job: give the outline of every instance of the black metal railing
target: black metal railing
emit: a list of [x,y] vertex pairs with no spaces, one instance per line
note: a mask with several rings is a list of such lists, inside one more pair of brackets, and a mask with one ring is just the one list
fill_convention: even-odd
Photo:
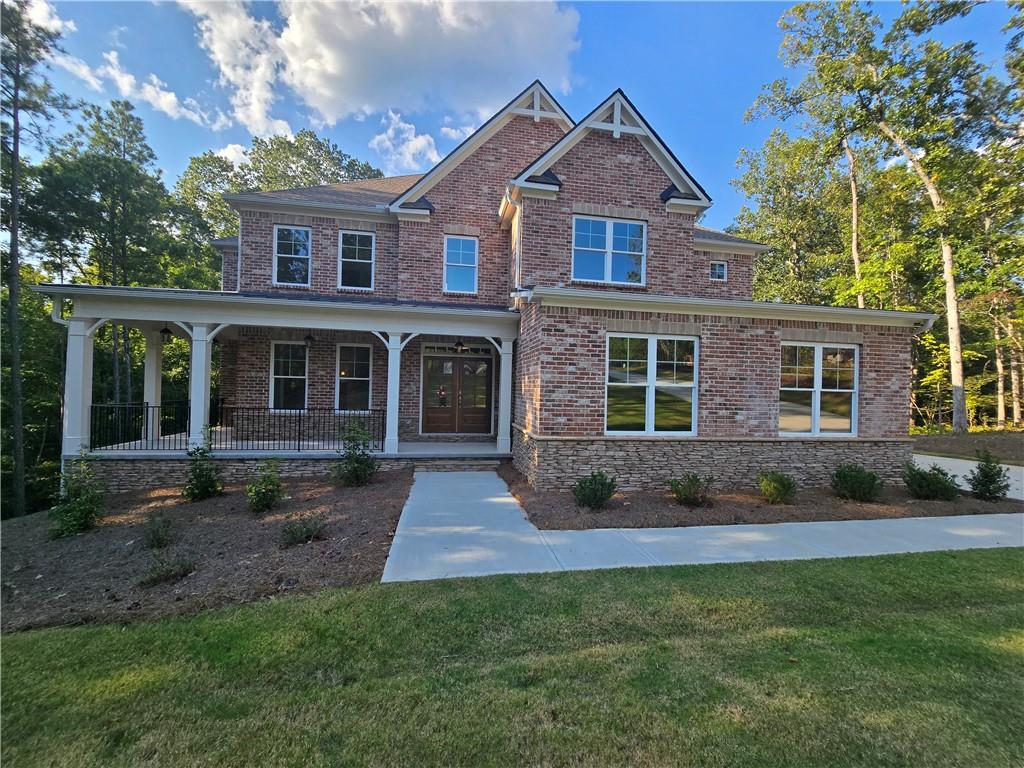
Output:
[[90,416],[90,448],[95,451],[166,450],[185,450],[187,446],[187,437],[189,418],[189,406],[187,402],[152,405],[146,403],[92,404]]
[[211,413],[210,422],[219,426],[211,430],[212,450],[305,451],[322,451],[341,450],[347,428],[354,423],[361,424],[370,436],[370,448],[383,451],[385,423],[385,411],[381,409],[351,412],[339,412],[328,408],[299,411],[276,411],[266,408],[238,406],[221,406],[215,414]]

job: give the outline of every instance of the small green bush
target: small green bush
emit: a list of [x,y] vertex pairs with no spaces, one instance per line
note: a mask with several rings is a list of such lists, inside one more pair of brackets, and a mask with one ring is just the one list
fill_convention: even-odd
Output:
[[148,588],[162,584],[175,582],[187,576],[196,570],[196,564],[194,560],[188,557],[179,555],[173,558],[159,558],[138,584],[141,588]]
[[63,475],[63,487],[57,503],[50,511],[51,525],[49,531],[50,538],[60,538],[75,535],[95,527],[102,513],[105,490],[94,474],[88,461],[84,460],[74,461]]
[[577,480],[571,488],[577,505],[594,509],[599,509],[604,506],[614,493],[617,487],[617,481],[600,470]]
[[146,548],[151,549],[163,549],[167,547],[171,540],[171,521],[167,516],[161,513],[151,513],[148,517],[146,525],[143,532],[143,543]]
[[759,474],[757,480],[762,495],[769,504],[790,504],[796,496],[797,485],[793,477],[781,471],[766,471]]
[[956,483],[956,477],[937,465],[933,465],[928,469],[923,469],[911,462],[907,462],[904,467],[903,479],[912,497],[925,500],[956,500],[960,495],[960,491]]
[[187,453],[189,460],[187,481],[182,491],[183,497],[193,502],[219,495],[223,489],[219,475],[219,471],[213,459],[208,441],[202,446],[198,446],[191,449]]
[[311,542],[315,540],[321,540],[325,538],[325,522],[321,516],[293,519],[286,522],[282,528],[281,535],[281,543],[283,547],[287,547]]
[[875,501],[880,494],[882,483],[879,477],[876,473],[856,464],[843,464],[836,469],[832,476],[832,487],[837,496],[841,498],[865,502]]
[[379,463],[370,450],[370,434],[360,422],[352,422],[347,427],[343,436],[344,445],[340,460],[334,463],[330,469],[331,480],[337,484],[348,486],[362,486],[369,483],[378,469]]
[[985,448],[976,452],[978,460],[976,467],[966,477],[973,493],[977,498],[988,501],[997,501],[1006,497],[1009,489],[1009,475],[1007,469],[1000,464],[999,459]]
[[247,500],[251,511],[255,514],[262,514],[272,509],[278,502],[284,498],[284,488],[277,471],[277,460],[271,459],[261,463],[258,467],[256,477],[246,487]]
[[715,479],[711,476],[701,477],[695,473],[685,473],[678,479],[671,480],[669,485],[677,503],[691,507],[697,507],[710,505],[710,492]]

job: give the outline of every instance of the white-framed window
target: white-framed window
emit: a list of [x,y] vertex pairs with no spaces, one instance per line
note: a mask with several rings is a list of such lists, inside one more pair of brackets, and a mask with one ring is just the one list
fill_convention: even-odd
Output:
[[337,348],[337,365],[336,410],[341,411],[365,411],[370,409],[372,396],[372,350],[369,344],[339,344]]
[[312,231],[309,227],[282,225],[274,225],[274,267],[273,281],[274,285],[309,287],[311,274],[311,251]]
[[606,434],[660,434],[693,435],[697,430],[697,386],[699,341],[696,337],[656,336],[642,336],[626,334],[609,334],[607,340],[606,393]]
[[307,395],[308,347],[305,343],[273,341],[271,347],[270,409],[277,411],[301,411],[307,408]]
[[446,235],[444,242],[444,291],[450,293],[462,293],[473,294],[477,293],[478,279],[478,239],[474,237],[469,237]]
[[781,348],[779,411],[778,434],[786,436],[856,436],[858,389],[859,350],[855,345],[784,342]]
[[572,277],[573,281],[596,282],[629,285],[644,285],[646,277],[646,224],[640,221],[618,220],[578,216],[573,219],[573,242]]
[[710,280],[723,282],[728,280],[728,263],[724,261],[712,261],[710,264]]
[[341,230],[339,237],[338,288],[372,291],[374,284],[375,248],[375,234],[371,232]]

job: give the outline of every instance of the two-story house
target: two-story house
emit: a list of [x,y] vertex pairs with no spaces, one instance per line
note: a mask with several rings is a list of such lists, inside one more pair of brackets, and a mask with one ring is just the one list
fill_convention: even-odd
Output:
[[[712,199],[620,90],[576,123],[540,82],[534,82],[426,174],[226,196],[240,216],[240,236],[216,242],[223,256],[221,291],[70,285],[40,286],[60,304],[71,299],[63,455],[90,451],[114,488],[177,481],[184,469],[184,450],[209,436],[229,478],[263,455],[280,455],[284,472],[320,471],[339,445],[338,434],[354,419],[366,425],[386,465],[418,460],[508,456],[538,488],[566,487],[581,475],[602,468],[629,488],[660,483],[687,470],[710,472],[723,484],[751,484],[761,469],[782,468],[808,483],[823,483],[837,463],[856,460],[894,479],[910,450],[907,434],[912,338],[935,317],[919,313],[753,302],[754,261],[765,247],[696,223]],[[144,403],[92,404],[92,334],[112,319],[139,327],[147,337]],[[160,400],[161,342],[173,333],[191,341],[190,403],[173,405]],[[218,358],[219,390],[211,407],[211,359]]]

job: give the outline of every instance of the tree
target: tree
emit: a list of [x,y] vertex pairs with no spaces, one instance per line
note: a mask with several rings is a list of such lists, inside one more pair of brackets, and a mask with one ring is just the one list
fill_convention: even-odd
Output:
[[244,190],[272,190],[321,185],[370,178],[378,178],[383,175],[379,169],[353,158],[328,139],[319,137],[312,130],[304,129],[293,137],[275,136],[268,138],[255,137],[243,163],[236,170],[238,188]]
[[43,70],[47,59],[57,48],[59,34],[38,26],[29,20],[27,0],[15,0],[1,4],[2,43],[0,47],[0,65],[2,69],[3,155],[6,166],[8,225],[10,237],[7,259],[7,335],[10,376],[10,431],[12,439],[13,479],[13,505],[16,515],[25,511],[25,467],[20,325],[18,315],[21,274],[20,250],[21,246],[20,219],[22,171],[21,147],[23,130],[39,139],[43,133],[38,121],[47,121],[54,111],[66,110],[70,105],[65,98],[54,92]]
[[184,205],[194,210],[208,226],[210,236],[217,238],[238,234],[238,217],[223,198],[224,193],[240,191],[234,165],[231,161],[211,151],[207,151],[191,158],[188,166],[179,178],[175,188],[175,196]]

